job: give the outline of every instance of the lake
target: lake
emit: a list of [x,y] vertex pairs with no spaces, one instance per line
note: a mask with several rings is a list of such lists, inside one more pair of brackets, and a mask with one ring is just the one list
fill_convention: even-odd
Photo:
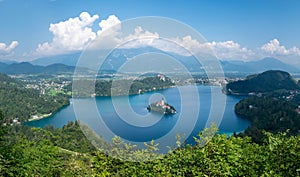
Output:
[[[224,133],[229,135],[235,132],[240,132],[245,130],[251,124],[247,120],[237,117],[234,111],[234,105],[244,97],[225,95],[221,92],[221,87],[215,86],[207,86],[201,85],[193,86],[183,86],[136,95],[125,96],[111,97],[77,98],[70,99],[71,104],[65,107],[50,117],[39,120],[26,123],[27,125],[37,127],[44,127],[51,124],[55,127],[61,127],[71,121],[79,120],[87,125],[95,131],[108,139],[117,135],[130,142],[142,142],[154,140],[160,140],[168,145],[167,141],[175,141],[176,134],[179,133],[187,137],[187,142],[192,142],[194,136],[196,136],[207,124],[209,115],[212,114],[216,119],[217,125],[219,125],[219,133]],[[177,113],[173,115],[162,115],[148,112],[146,108],[148,104],[163,99],[176,109]],[[212,103],[218,105],[214,109]],[[224,103],[221,98],[225,98]]]

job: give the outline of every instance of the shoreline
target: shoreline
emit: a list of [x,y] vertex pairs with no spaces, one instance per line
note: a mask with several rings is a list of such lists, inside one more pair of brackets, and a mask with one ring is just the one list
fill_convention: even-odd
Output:
[[47,118],[53,115],[65,107],[71,104],[70,99],[70,97],[68,103],[69,104],[66,104],[56,110],[56,111],[48,113],[49,114],[43,114],[39,116],[35,115],[31,115],[31,119],[30,117],[27,121],[24,122],[30,122],[39,120]]
[[52,112],[48,114],[43,114],[39,116],[36,115],[32,115],[30,119],[29,118],[27,122],[29,122],[43,119],[44,118],[50,117],[53,113]]
[[[136,93],[116,95],[112,96],[113,95],[103,95],[87,96],[73,97],[69,98],[69,103],[59,108],[55,111],[48,114],[43,114],[39,116],[35,115],[31,115],[31,119],[30,117],[26,122],[38,121],[39,120],[47,118],[53,115],[60,110],[64,108],[64,107],[69,105],[72,104],[70,100],[74,98],[84,98],[101,97],[111,97],[128,96],[138,95],[142,94],[152,92],[163,90],[164,90],[168,89],[173,88],[178,86],[168,86],[170,87],[166,87],[157,89],[149,90],[145,92],[140,93]],[[222,87],[218,85],[204,84],[195,84],[198,85],[207,86],[211,86]],[[237,96],[243,96],[241,95],[236,95],[232,94],[230,95]],[[182,86],[187,86],[185,85],[179,85]],[[225,95],[227,95],[226,93]]]

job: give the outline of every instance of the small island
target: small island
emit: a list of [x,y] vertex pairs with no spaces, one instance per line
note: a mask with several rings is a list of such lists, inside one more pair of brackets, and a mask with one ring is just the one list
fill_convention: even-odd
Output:
[[176,109],[172,106],[165,102],[163,98],[162,99],[162,100],[155,103],[152,103],[147,107],[148,111],[151,111],[159,113],[166,115],[171,114],[176,114]]

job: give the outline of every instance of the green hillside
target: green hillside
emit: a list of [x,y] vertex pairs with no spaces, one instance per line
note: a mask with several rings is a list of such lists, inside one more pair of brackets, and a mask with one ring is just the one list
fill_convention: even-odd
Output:
[[254,97],[245,98],[235,105],[235,110],[236,114],[243,118],[247,119],[251,121],[251,125],[241,134],[252,137],[253,141],[260,143],[262,143],[264,138],[263,131],[267,131],[273,133],[284,132],[289,129],[288,135],[299,135],[300,125],[300,115],[296,112],[297,104],[292,100],[282,100],[278,98],[269,96],[261,97],[252,96]]
[[55,96],[44,95],[40,95],[36,90],[30,89],[25,88],[22,82],[16,80],[4,74],[0,74],[0,109],[3,113],[7,123],[11,123],[13,119],[17,119],[21,122],[28,120],[32,115],[48,114],[56,111],[64,105],[69,104],[68,100],[65,96],[61,95]]
[[[118,159],[125,153],[128,155],[136,155],[143,160],[148,157],[146,151],[155,151],[156,147],[149,145],[149,150],[138,150],[130,151],[133,147],[121,141],[116,141],[112,150],[116,154],[113,156],[109,156],[100,151],[92,148],[90,142],[86,140],[78,125],[73,123],[70,123],[61,129],[54,129],[50,127],[45,129],[21,127],[10,127],[9,133],[5,135],[0,135],[0,176],[73,176],[146,176],[177,176],[181,177],[192,176],[281,176],[300,176],[300,136],[292,136],[288,137],[283,134],[274,135],[270,133],[265,133],[267,137],[262,144],[253,143],[250,138],[230,137],[229,139],[224,135],[217,135],[207,142],[205,146],[200,145],[179,147],[173,151],[152,161],[138,162],[123,161]],[[215,128],[211,128],[199,133],[199,137],[194,139],[199,143],[206,139],[199,140],[203,135]]]
[[77,81],[73,83],[73,89],[71,83],[67,88],[67,89],[73,92],[73,96],[78,97],[85,97],[89,96],[94,93],[87,93],[87,91],[91,91],[89,88],[95,87],[95,92],[96,96],[112,96],[127,95],[140,94],[151,91],[164,89],[169,88],[175,85],[171,79],[165,76],[161,75],[157,76],[152,76],[134,80],[135,79],[131,79],[109,80],[110,81],[102,80],[96,80],[95,84],[92,80],[82,79]]
[[249,76],[244,80],[235,81],[227,84],[225,90],[226,94],[248,94],[252,92],[257,93],[262,92],[260,93],[270,92],[281,89],[290,90],[294,90],[299,89],[299,86],[289,73],[283,71],[277,70],[269,70],[271,71],[266,71],[260,74],[251,75]]

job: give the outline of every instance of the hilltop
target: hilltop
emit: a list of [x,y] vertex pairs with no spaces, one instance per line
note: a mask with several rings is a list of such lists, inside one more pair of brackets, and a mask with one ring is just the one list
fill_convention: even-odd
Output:
[[284,71],[276,70],[270,70],[259,74],[250,75],[245,78],[247,79],[241,80],[240,80],[228,83],[225,88],[225,93],[228,94],[234,94],[245,95],[251,93],[261,93],[270,92],[281,89],[288,90],[294,90],[299,89],[299,86],[289,73]]
[[[75,66],[70,66],[60,63],[56,63],[45,66],[37,65],[32,64],[28,62],[24,62],[8,64],[2,63],[0,61],[0,72],[2,73],[14,75],[19,74],[56,74],[73,73],[75,69]],[[89,72],[90,70],[86,68],[79,68],[81,72]]]

